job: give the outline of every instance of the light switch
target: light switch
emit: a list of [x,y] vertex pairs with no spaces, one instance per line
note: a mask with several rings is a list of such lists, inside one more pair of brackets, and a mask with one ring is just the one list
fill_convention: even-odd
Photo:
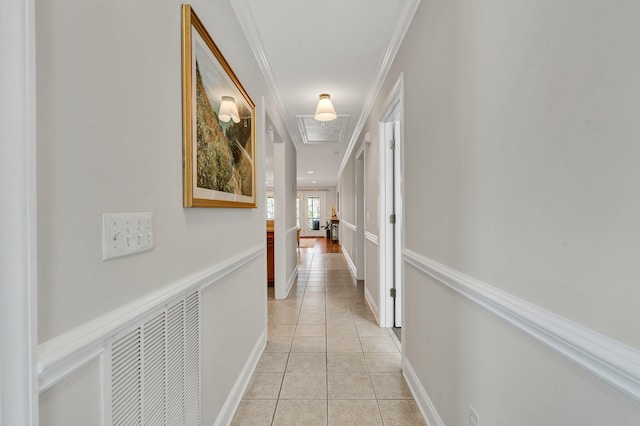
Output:
[[103,213],[103,260],[130,255],[139,252],[150,250],[154,247],[153,213],[147,212],[140,213]]

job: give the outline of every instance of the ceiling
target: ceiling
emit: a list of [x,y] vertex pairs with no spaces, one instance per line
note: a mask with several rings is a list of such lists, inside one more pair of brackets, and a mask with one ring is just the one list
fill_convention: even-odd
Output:
[[[325,0],[321,1],[287,0],[232,0],[232,4],[275,100],[278,112],[297,149],[297,184],[301,187],[321,187],[334,186],[348,156],[354,147],[397,50],[420,0]],[[329,93],[339,118],[323,125],[313,119],[319,93]],[[273,185],[273,167],[272,150],[267,148],[266,174],[268,187]],[[275,135],[276,141],[284,135]]]

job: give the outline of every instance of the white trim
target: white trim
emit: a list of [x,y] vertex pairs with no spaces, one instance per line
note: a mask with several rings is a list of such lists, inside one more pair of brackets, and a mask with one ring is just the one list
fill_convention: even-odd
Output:
[[347,250],[342,250],[342,252],[347,262],[350,269],[354,276],[358,275],[357,274],[357,269],[353,261],[350,257],[346,251]]
[[296,123],[291,123],[290,117],[281,96],[268,59],[263,47],[263,43],[257,28],[256,20],[249,0],[231,0],[231,4],[242,29],[253,52],[255,58],[261,70],[273,98],[280,117],[284,122],[287,131],[296,149],[299,150],[301,144],[296,137],[295,126]]
[[[402,283],[401,252],[403,245],[403,214],[401,189],[402,175],[402,136],[401,128],[403,120],[403,108],[404,78],[402,72],[382,105],[384,113],[380,116],[379,127],[379,177],[378,200],[379,264],[379,280],[381,319],[383,326],[390,327],[402,324]],[[393,213],[396,218],[395,224],[390,223],[389,218]],[[396,297],[391,297],[391,291],[395,287]]]
[[214,426],[231,424],[235,413],[248,386],[252,375],[255,370],[267,343],[267,330],[265,329],[261,334],[235,383],[215,421]]
[[404,8],[400,11],[398,20],[393,32],[388,46],[381,59],[377,69],[377,73],[364,104],[364,107],[355,128],[344,155],[337,175],[339,181],[351,155],[355,147],[359,136],[374,106],[381,89],[398,51],[420,3],[420,0],[411,0],[405,3]]
[[37,353],[37,278],[37,204],[36,159],[37,155],[36,122],[36,40],[35,0],[17,0],[7,2],[0,2],[0,49],[2,60],[0,71],[0,160],[0,192],[2,196],[0,203],[0,236],[0,335],[2,339],[0,354],[0,424],[38,424],[39,401],[36,369]]
[[428,426],[445,426],[445,424],[439,415],[434,405],[420,381],[409,361],[403,357],[402,371],[408,386],[413,395],[414,399],[420,410],[422,415]]
[[394,213],[396,218],[395,226],[386,221],[380,224],[381,241],[385,240],[389,241],[393,239],[392,245],[396,250],[387,250],[391,247],[389,243],[381,244],[381,258],[385,259],[386,279],[387,285],[384,294],[388,295],[391,288],[395,285],[396,299],[389,297],[389,302],[388,310],[394,318],[387,318],[388,325],[402,326],[403,320],[403,294],[404,280],[402,270],[402,251],[404,247],[404,187],[402,183],[404,179],[404,74],[400,73],[399,77],[384,103],[386,110],[381,119],[387,132],[381,133],[388,137],[388,131],[395,145],[395,149],[381,149],[381,168],[384,184],[380,198],[385,202],[387,209],[386,215]]
[[[390,336],[396,346],[398,350],[401,354],[404,353],[402,346],[402,344],[400,340],[396,334],[393,327],[388,327],[390,328],[387,328],[389,336]],[[401,332],[402,334],[402,329]]]
[[287,238],[292,234],[296,232],[298,228],[299,227],[295,226],[293,227],[287,231],[285,235]]
[[358,159],[363,153],[365,148],[366,140],[365,143],[362,143],[357,150],[354,156],[355,159]]
[[38,369],[40,388],[40,393],[102,353],[106,343],[112,336],[135,324],[154,310],[159,309],[165,304],[186,292],[190,292],[197,288],[201,290],[213,284],[225,276],[264,254],[265,245],[258,245],[242,253],[201,271],[186,277],[159,290],[80,326],[66,333],[39,345],[39,356]]
[[380,244],[379,243],[378,240],[378,236],[368,231],[365,231],[364,235],[367,240],[376,245]]
[[403,260],[420,271],[487,309],[601,379],[640,402],[640,351],[572,321],[521,299],[513,295],[412,251],[407,249],[403,253]]
[[288,297],[289,294],[295,282],[298,275],[298,265],[296,265],[292,271],[292,272],[288,280],[285,297],[284,298]]
[[351,223],[346,221],[347,220],[342,220],[341,223],[348,229],[354,232],[357,230],[357,226]]
[[365,242],[364,231],[365,215],[364,211],[365,201],[365,179],[364,175],[365,165],[364,159],[365,144],[361,144],[360,148],[356,154],[354,162],[355,174],[354,185],[356,196],[355,211],[356,225],[356,229],[354,237],[355,261],[357,273],[356,274],[356,279],[364,280],[365,276]]
[[365,299],[367,302],[371,311],[375,318],[377,324],[378,323],[382,328],[383,326],[384,325],[380,325],[379,319],[380,315],[379,309],[367,287],[365,284],[364,293]]

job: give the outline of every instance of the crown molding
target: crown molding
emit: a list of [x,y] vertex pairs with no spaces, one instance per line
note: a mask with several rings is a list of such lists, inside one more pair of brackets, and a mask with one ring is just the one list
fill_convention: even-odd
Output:
[[338,181],[340,180],[345,167],[356,145],[361,132],[372,110],[393,62],[416,12],[421,0],[410,0],[405,3],[401,11],[395,28],[389,43],[385,51],[380,60],[376,76],[365,101],[363,109],[350,140],[338,171]]
[[279,114],[292,141],[298,151],[300,148],[301,144],[293,130],[295,128],[289,117],[283,101],[280,95],[270,64],[263,47],[263,43],[257,28],[257,24],[249,0],[229,0],[251,49],[262,72],[268,87],[274,99],[275,104]]

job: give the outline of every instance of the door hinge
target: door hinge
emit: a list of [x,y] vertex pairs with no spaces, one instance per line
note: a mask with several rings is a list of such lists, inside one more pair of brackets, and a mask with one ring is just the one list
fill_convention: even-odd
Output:
[[389,223],[394,224],[396,223],[396,214],[391,214],[389,217]]
[[390,297],[395,298],[396,296],[396,290],[395,288],[391,288],[390,291]]
[[395,149],[395,140],[391,140],[390,143],[390,149],[393,150]]

